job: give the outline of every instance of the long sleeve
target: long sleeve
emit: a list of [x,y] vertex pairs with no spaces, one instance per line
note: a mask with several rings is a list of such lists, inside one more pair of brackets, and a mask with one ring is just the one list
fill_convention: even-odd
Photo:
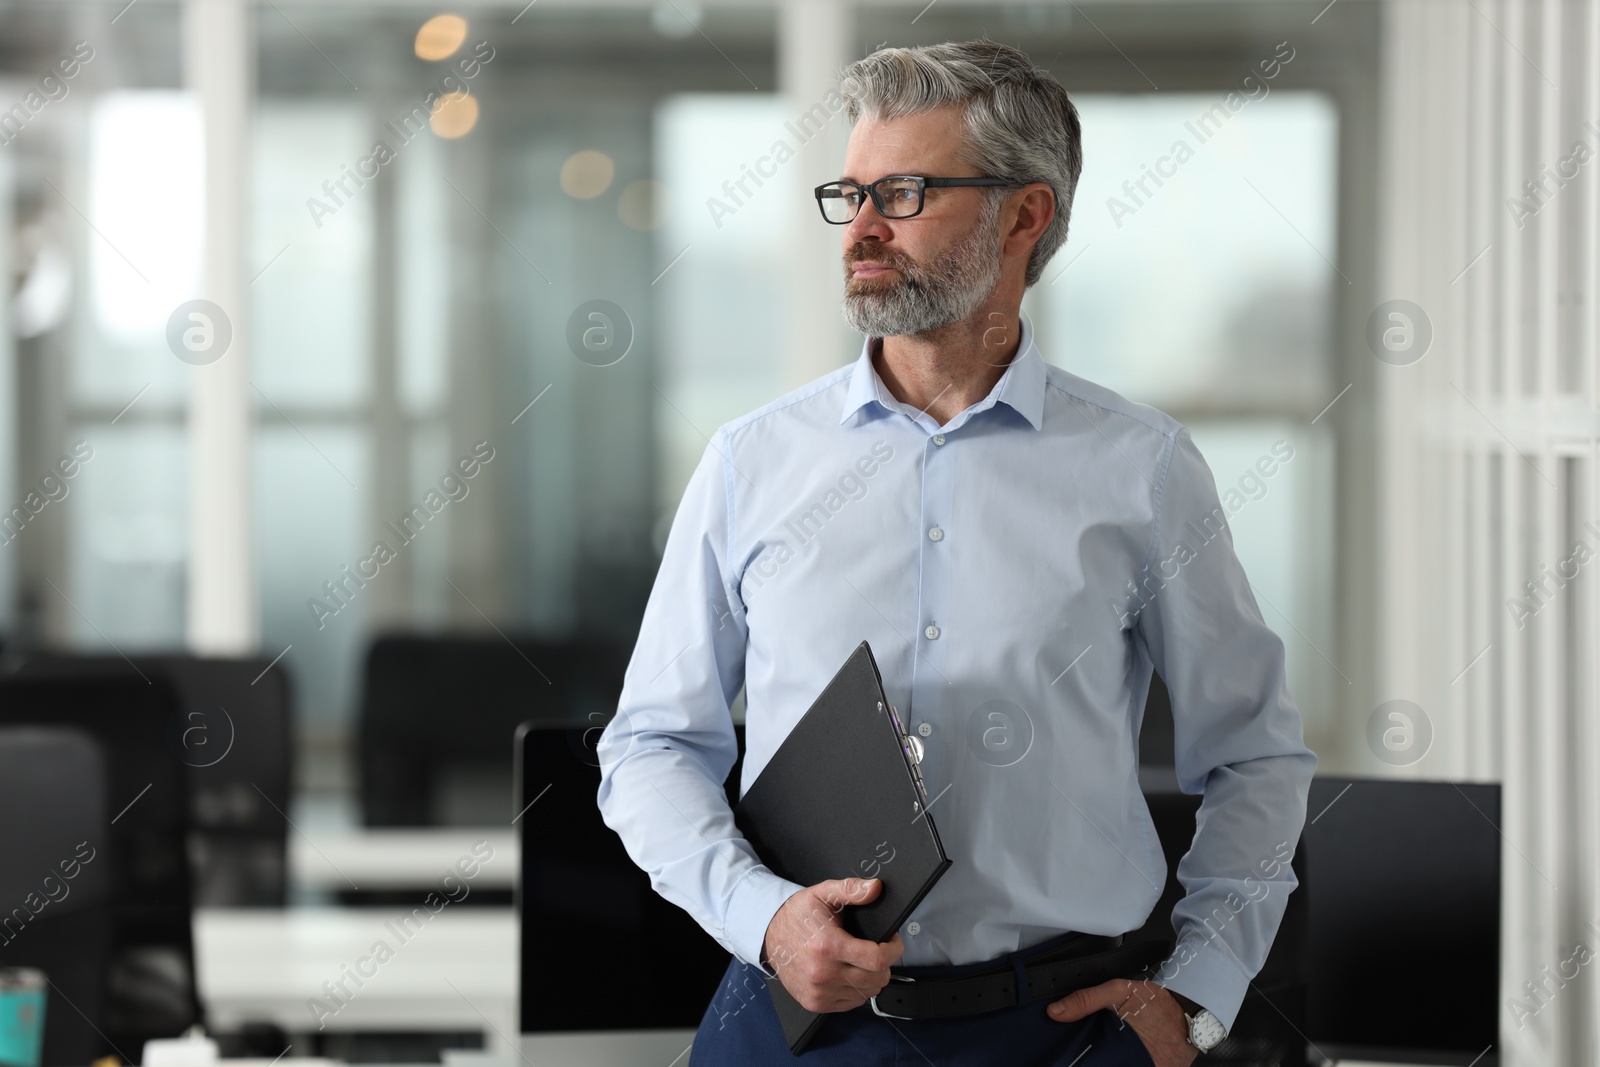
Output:
[[1203,794],[1194,843],[1177,868],[1186,893],[1172,915],[1178,944],[1154,980],[1208,1008],[1230,1029],[1252,978],[1260,971],[1297,880],[1289,864],[1304,822],[1307,792],[1317,759],[1304,744],[1299,713],[1286,688],[1283,643],[1265,624],[1238,559],[1211,473],[1185,429],[1172,436],[1157,484],[1156,522],[1149,563],[1140,580],[1146,591],[1135,629],[1171,693],[1175,730],[1175,767],[1182,791]]
[[733,477],[727,434],[720,429],[701,457],[678,508],[627,671],[617,713],[602,734],[597,750],[602,769],[597,801],[603,816],[662,897],[682,907],[729,952],[759,969],[766,928],[779,906],[801,887],[766,869],[737,828],[722,785],[738,755],[730,708],[743,682],[747,634],[744,611],[730,580],[727,554],[731,530]]

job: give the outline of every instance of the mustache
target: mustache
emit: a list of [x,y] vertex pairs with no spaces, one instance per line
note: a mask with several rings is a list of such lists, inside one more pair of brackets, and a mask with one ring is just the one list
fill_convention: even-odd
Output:
[[869,254],[867,248],[862,244],[856,244],[844,256],[844,262],[846,266],[858,262],[866,262],[904,270],[908,265],[912,265],[912,261],[902,254],[894,252],[886,252],[880,255]]
[[897,285],[914,289],[922,288],[925,282],[925,274],[914,259],[896,250],[879,249],[876,253],[859,244],[850,249],[843,258],[842,271],[847,286],[856,284],[852,274],[852,265],[856,263],[867,263],[892,269],[897,273]]

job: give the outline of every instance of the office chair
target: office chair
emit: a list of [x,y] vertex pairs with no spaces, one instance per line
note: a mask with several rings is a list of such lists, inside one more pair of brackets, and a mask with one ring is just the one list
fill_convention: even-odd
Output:
[[[521,929],[519,1006],[520,1030],[524,1035],[566,1031],[695,1030],[731,958],[688,914],[653,891],[648,875],[633,864],[617,834],[606,825],[596,804],[600,773],[591,735],[584,737],[585,728],[525,722],[515,735],[515,762],[521,855],[516,899]],[[650,994],[620,1012],[610,999],[593,994],[614,980],[619,961],[642,974],[670,960],[671,980],[654,984]],[[724,784],[730,803],[736,802],[744,749],[744,726],[734,726],[739,755]]]
[[104,1032],[113,1045],[135,1056],[147,1038],[176,1036],[203,1017],[194,980],[190,876],[185,854],[188,798],[187,768],[166,745],[168,726],[180,718],[183,705],[175,688],[164,676],[150,675],[147,680],[99,678],[13,678],[0,681],[0,726],[73,727],[93,736],[107,753],[106,804],[112,813],[108,839],[115,893],[111,904],[112,954],[104,973],[107,983]]
[[181,715],[167,727],[168,747],[187,767],[189,799],[189,851],[194,877],[194,903],[201,907],[283,907],[287,898],[287,843],[292,765],[290,684],[286,671],[263,658],[199,657],[177,654],[124,657],[33,652],[11,662],[11,676],[29,678],[98,677],[142,682],[146,676],[163,676],[176,688],[183,706]]
[[552,640],[392,635],[376,638],[368,654],[359,729],[360,789],[366,826],[483,825],[505,823],[512,790],[512,763],[507,744],[522,721],[600,727],[614,714],[627,661],[627,648],[603,640]]
[[48,979],[42,1063],[86,1063],[114,1050],[98,1031],[107,1028],[106,972],[112,953],[113,858],[109,838],[106,759],[99,743],[85,731],[76,728],[0,726],[0,858],[0,906],[11,909],[0,914],[0,967],[31,967],[43,971]]

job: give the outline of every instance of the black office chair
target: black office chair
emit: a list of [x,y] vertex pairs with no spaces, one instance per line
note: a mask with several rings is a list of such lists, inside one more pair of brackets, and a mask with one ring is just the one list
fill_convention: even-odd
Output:
[[[696,1028],[731,958],[687,913],[652,890],[649,877],[633,863],[617,835],[603,821],[595,798],[601,776],[592,733],[581,725],[567,727],[528,722],[518,728],[515,744],[518,803],[527,810],[517,821],[522,851],[517,894],[521,933],[520,1023],[522,1032]],[[612,1001],[593,992],[615,981],[619,961],[630,974],[670,969],[670,980],[654,983],[649,994],[619,1013]],[[734,726],[740,755],[724,784],[731,804],[736,801],[744,748],[744,726]]]
[[0,681],[0,726],[73,727],[92,735],[107,752],[106,803],[112,813],[108,839],[115,893],[111,907],[112,954],[104,973],[108,983],[104,1031],[111,1044],[136,1056],[147,1038],[176,1036],[203,1017],[194,979],[190,875],[185,853],[188,799],[187,768],[166,745],[168,726],[180,718],[183,705],[175,688],[164,677],[151,675],[147,681],[104,678],[14,678]]
[[165,731],[170,750],[187,766],[189,802],[189,851],[194,877],[194,903],[201,907],[282,907],[287,899],[287,843],[292,765],[290,684],[286,671],[263,658],[199,657],[177,654],[125,657],[35,652],[8,662],[13,677],[34,678],[98,677],[143,682],[145,677],[165,677],[177,691],[184,708]]
[[359,731],[360,785],[364,819],[367,826],[501,825],[511,817],[512,769],[506,745],[521,722],[602,727],[615,712],[628,655],[626,648],[604,640],[545,641],[525,639],[391,635],[376,639],[368,655]]
[[[114,1050],[100,1032],[108,1027],[106,976],[113,949],[112,901],[114,877],[106,793],[107,771],[103,748],[85,731],[66,727],[0,727],[0,905],[12,909],[0,914],[0,967],[27,967],[41,969],[48,979],[42,1063],[87,1063]],[[139,1048],[121,1050],[137,1057]]]

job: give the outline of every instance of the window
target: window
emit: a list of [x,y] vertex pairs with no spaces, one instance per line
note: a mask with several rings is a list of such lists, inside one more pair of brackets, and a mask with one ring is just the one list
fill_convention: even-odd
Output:
[[1277,89],[1229,110],[1225,93],[1075,94],[1084,132],[1085,167],[1075,196],[1069,239],[1025,300],[1047,361],[1164,411],[1189,427],[1222,492],[1236,547],[1266,621],[1286,643],[1290,687],[1311,729],[1333,725],[1335,688],[1345,685],[1329,657],[1334,649],[1333,431],[1317,417],[1339,390],[1330,377],[1329,331],[1336,287],[1346,284],[1333,265],[1337,116],[1331,101],[1321,94]]

